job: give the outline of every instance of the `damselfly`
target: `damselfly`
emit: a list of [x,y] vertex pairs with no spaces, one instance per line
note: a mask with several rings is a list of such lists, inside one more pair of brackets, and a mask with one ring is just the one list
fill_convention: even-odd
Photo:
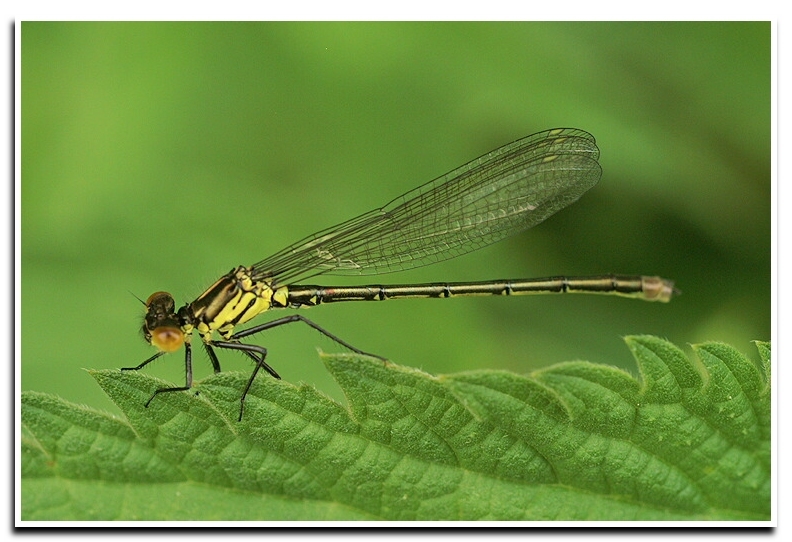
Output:
[[[339,301],[378,301],[401,298],[564,293],[600,293],[667,303],[676,292],[672,282],[658,277],[613,275],[404,285],[330,286],[300,285],[301,281],[320,275],[376,275],[415,268],[465,254],[537,225],[556,212],[576,201],[600,180],[599,149],[592,135],[582,130],[561,128],[537,133],[494,150],[391,201],[387,205],[307,237],[252,266],[237,266],[211,286],[200,296],[177,311],[173,297],[164,291],[152,294],[145,303],[147,308],[142,330],[147,341],[159,351],[138,366],[121,370],[138,370],[163,355],[185,347],[185,386],[156,389],[146,406],[160,393],[190,390],[193,381],[190,337],[197,330],[216,373],[222,371],[214,348],[241,351],[255,362],[255,367],[240,398],[239,421],[242,417],[245,398],[256,376],[262,368],[275,378],[280,376],[266,361],[267,349],[262,346],[240,342],[244,338],[284,324],[302,322],[353,352],[370,356],[299,314],[282,317],[238,332],[236,327],[271,309],[310,306]],[[212,338],[216,330],[223,340]]]

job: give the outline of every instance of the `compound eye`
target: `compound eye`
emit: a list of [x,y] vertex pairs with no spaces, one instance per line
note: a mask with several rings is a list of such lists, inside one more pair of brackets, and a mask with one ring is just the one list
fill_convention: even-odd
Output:
[[157,327],[150,332],[150,343],[155,346],[160,350],[166,352],[172,352],[178,350],[184,343],[184,334],[180,328],[176,327],[166,327]]
[[173,307],[175,304],[173,298],[168,292],[161,291],[153,293],[149,296],[145,303],[146,307],[151,307],[154,303],[168,307],[168,306]]

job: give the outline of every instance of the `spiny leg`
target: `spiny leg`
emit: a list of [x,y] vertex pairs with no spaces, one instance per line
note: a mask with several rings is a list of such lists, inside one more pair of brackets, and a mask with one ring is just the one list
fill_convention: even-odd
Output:
[[129,367],[119,369],[125,371],[130,371],[134,370],[135,371],[139,370],[143,368],[153,361],[157,359],[167,352],[161,351],[155,354],[137,366],[135,367]]
[[228,349],[242,351],[257,363],[240,398],[240,411],[238,421],[241,421],[243,415],[245,398],[250,389],[255,378],[260,369],[263,368],[272,376],[277,379],[281,379],[280,375],[268,364],[264,361],[267,355],[267,349],[257,345],[241,344],[243,343],[220,341],[212,341],[212,346]]
[[296,322],[303,322],[335,342],[356,353],[380,359],[386,361],[384,357],[362,351],[336,336],[310,320],[300,315],[290,315],[258,325],[248,329],[237,332],[230,336],[228,341],[212,341],[210,345],[223,348],[242,351],[256,362],[256,366],[240,399],[240,409],[239,422],[242,418],[245,399],[259,370],[263,368],[272,376],[277,379],[281,378],[278,374],[265,360],[267,353],[267,349],[261,346],[241,343],[238,340],[272,328]]
[[[168,392],[185,391],[191,389],[193,378],[192,374],[191,351],[191,346],[189,343],[185,343],[185,386],[181,387],[161,388],[156,390],[145,404],[144,406],[148,408],[150,404],[158,394]],[[138,370],[165,353],[166,352],[159,352],[138,366],[133,368],[123,368],[120,370]]]
[[207,341],[204,341],[203,344],[212,364],[215,375],[216,374],[221,372],[221,367],[217,356]]
[[[262,366],[276,379],[282,379],[274,369],[264,362],[264,358],[266,355],[266,349],[253,345],[245,345],[221,341],[209,341],[203,343],[214,369],[215,374],[220,373],[221,371],[219,360],[212,346],[242,351],[256,363],[254,370],[242,395],[240,401],[240,412],[238,422],[242,419],[244,407],[244,401],[248,392],[257,373]],[[260,357],[255,354],[258,353]]]
[[316,330],[335,342],[354,352],[359,354],[377,358],[383,361],[388,361],[383,357],[378,355],[365,352],[355,347],[331,333],[312,321],[298,314],[295,314],[267,322],[233,334],[228,340],[235,341],[266,330],[283,325],[295,322],[302,322]]

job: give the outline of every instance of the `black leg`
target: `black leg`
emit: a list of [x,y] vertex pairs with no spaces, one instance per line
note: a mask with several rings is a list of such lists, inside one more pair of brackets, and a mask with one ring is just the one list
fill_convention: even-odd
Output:
[[217,341],[213,341],[212,344],[220,348],[242,351],[255,361],[256,365],[240,398],[240,410],[238,419],[241,423],[246,396],[249,391],[256,376],[260,369],[263,368],[272,376],[277,379],[281,379],[280,375],[269,365],[265,361],[267,354],[267,349],[257,345],[251,345],[231,342]]
[[242,331],[233,334],[229,339],[233,341],[276,327],[287,324],[297,322],[302,322],[316,330],[335,342],[356,353],[380,359],[386,362],[386,358],[378,355],[365,352],[355,347],[331,333],[312,321],[298,314],[284,317],[264,323]]
[[220,348],[242,351],[256,362],[256,366],[248,381],[245,389],[240,399],[240,414],[238,420],[241,421],[244,409],[244,401],[258,372],[263,368],[272,376],[277,379],[281,378],[278,374],[265,360],[267,353],[267,349],[261,346],[237,342],[241,339],[272,328],[296,322],[303,322],[335,342],[356,353],[373,357],[386,361],[383,357],[365,352],[354,347],[310,320],[300,315],[290,315],[258,325],[231,335],[228,341],[212,341],[211,345]]
[[204,342],[203,344],[213,366],[214,372],[216,374],[222,371],[221,369],[219,361],[213,349],[208,343]]
[[160,351],[136,367],[131,367],[123,368],[119,369],[123,371],[132,370],[140,370],[151,362],[165,354],[167,352]]
[[148,408],[150,404],[157,395],[161,393],[181,391],[186,391],[191,389],[193,379],[191,357],[191,347],[190,343],[185,343],[185,386],[181,387],[163,388],[156,390],[144,406]]
[[245,353],[256,362],[257,368],[262,367],[272,376],[277,379],[281,379],[280,375],[271,367],[264,360],[267,354],[267,349],[261,346],[255,345],[245,344],[234,342],[216,341],[212,341],[212,346],[228,349],[241,351]]

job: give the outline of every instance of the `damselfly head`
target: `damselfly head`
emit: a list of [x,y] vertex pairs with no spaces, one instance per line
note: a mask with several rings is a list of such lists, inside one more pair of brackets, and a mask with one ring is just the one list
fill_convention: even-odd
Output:
[[163,352],[172,352],[178,350],[184,343],[184,333],[181,328],[178,317],[175,311],[175,303],[173,298],[168,292],[156,292],[149,297],[145,304],[147,309],[142,328],[142,332],[146,340]]

